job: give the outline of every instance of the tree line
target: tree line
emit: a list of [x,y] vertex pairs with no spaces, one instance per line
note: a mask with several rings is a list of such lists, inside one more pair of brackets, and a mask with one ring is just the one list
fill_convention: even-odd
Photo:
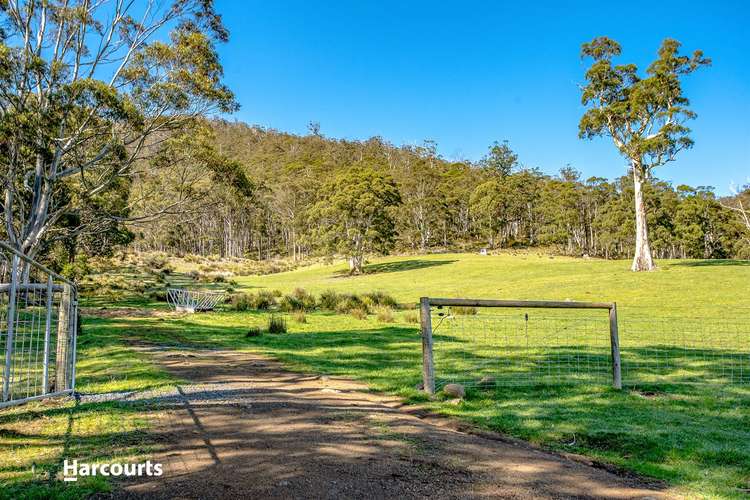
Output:
[[[436,143],[396,146],[378,137],[360,141],[330,139],[321,135],[317,125],[302,136],[250,126],[241,122],[209,121],[205,135],[219,153],[238,166],[248,184],[244,190],[232,186],[227,176],[207,175],[205,165],[197,162],[182,177],[205,177],[204,182],[190,186],[197,201],[194,209],[131,226],[138,249],[269,259],[283,255],[295,259],[334,253],[349,256],[353,270],[361,269],[361,258],[368,253],[419,252],[455,249],[546,247],[563,254],[622,259],[631,253],[635,240],[634,188],[627,175],[611,181],[600,177],[584,178],[569,165],[552,175],[522,164],[507,142],[493,144],[484,158],[478,162],[445,160],[437,152]],[[653,253],[659,258],[750,258],[750,239],[740,217],[722,205],[732,201],[719,199],[710,187],[675,186],[653,178],[643,186]],[[175,192],[159,191],[160,199],[178,198],[183,187],[175,185]]]

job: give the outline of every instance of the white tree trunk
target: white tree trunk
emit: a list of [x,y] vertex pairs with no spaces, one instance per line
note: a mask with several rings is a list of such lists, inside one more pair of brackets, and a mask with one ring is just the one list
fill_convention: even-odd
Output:
[[636,223],[636,238],[635,253],[631,268],[633,272],[646,271],[650,271],[655,268],[652,257],[649,240],[646,209],[643,197],[643,184],[645,180],[645,173],[639,163],[633,163],[634,196]]
[[363,271],[363,265],[364,257],[361,255],[357,255],[349,257],[349,269],[351,274],[361,274]]

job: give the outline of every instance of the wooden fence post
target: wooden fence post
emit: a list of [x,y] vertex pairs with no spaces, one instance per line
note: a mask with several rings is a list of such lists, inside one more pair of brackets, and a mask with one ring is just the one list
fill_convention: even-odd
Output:
[[622,389],[621,361],[618,328],[618,321],[616,303],[612,303],[609,312],[610,335],[611,341],[612,370],[613,376],[613,387],[616,389]]
[[423,358],[423,387],[426,392],[431,395],[435,392],[434,366],[433,361],[433,346],[430,303],[430,299],[423,296],[420,300],[420,307],[421,327]]
[[69,361],[68,359],[71,321],[76,320],[70,317],[71,313],[72,289],[71,285],[65,282],[58,311],[56,351],[55,391],[62,391],[67,390]]

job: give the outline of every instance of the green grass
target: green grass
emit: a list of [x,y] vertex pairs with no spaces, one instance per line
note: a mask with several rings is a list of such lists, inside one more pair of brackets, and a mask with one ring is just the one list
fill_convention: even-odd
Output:
[[[81,478],[77,482],[65,483],[60,480],[63,462],[66,458],[87,462],[140,462],[148,457],[154,445],[148,434],[149,420],[157,415],[153,410],[141,405],[115,403],[77,403],[69,398],[58,398],[43,402],[34,402],[0,411],[0,499],[39,498],[83,498],[97,492],[107,492],[112,486],[103,477]],[[129,348],[124,341],[127,322],[86,318],[78,341],[77,390],[83,393],[99,393],[150,389],[175,383],[175,379],[156,367],[141,354]]]
[[[421,381],[421,345],[417,325],[407,319],[413,311],[397,311],[393,323],[379,323],[374,314],[361,321],[350,316],[308,311],[305,324],[287,318],[288,334],[245,337],[250,327],[266,327],[269,315],[256,312],[220,312],[176,318],[136,317],[85,320],[78,359],[79,391],[94,392],[148,388],[175,382],[127,346],[135,340],[171,345],[209,346],[262,352],[277,357],[293,369],[351,377],[366,382],[372,389],[398,395],[410,402],[560,451],[578,453],[662,480],[689,497],[739,498],[750,485],[750,387],[680,384],[642,385],[617,392],[602,384],[512,387],[483,390],[469,388],[466,400],[456,406],[440,399],[430,400],[414,387]],[[298,287],[317,293],[327,289],[355,293],[384,290],[403,303],[414,304],[421,295],[483,298],[617,301],[623,322],[648,320],[660,327],[641,334],[645,346],[662,341],[677,317],[699,318],[699,324],[747,319],[746,295],[750,278],[750,261],[661,261],[657,272],[634,274],[628,271],[628,262],[573,259],[532,254],[491,256],[445,254],[377,259],[369,265],[365,276],[346,276],[344,264],[319,265],[281,274],[235,278],[242,290],[277,289],[287,293]],[[0,429],[12,429],[0,435],[0,463],[0,479],[8,482],[12,498],[21,484],[76,497],[84,488],[105,489],[107,484],[77,485],[74,491],[29,476],[32,461],[52,471],[62,456],[102,458],[146,452],[150,444],[145,433],[146,424],[132,408],[109,404],[75,408],[68,403],[48,406],[37,404],[0,412]],[[454,334],[454,339],[444,338],[441,346],[446,357],[466,351],[456,362],[456,370],[471,371],[486,345],[467,349],[467,342]],[[114,301],[88,301],[106,307],[167,307],[125,295]],[[747,350],[747,337],[738,337],[740,345],[711,347]],[[113,433],[107,425],[115,419],[122,430]],[[690,376],[700,375],[701,364],[693,366]],[[673,378],[674,383],[685,374],[667,371]],[[64,436],[72,418],[70,438]]]
[[250,289],[266,288],[280,290],[287,294],[298,286],[316,294],[326,289],[347,292],[382,290],[404,303],[416,303],[420,296],[550,300],[615,301],[624,315],[646,315],[672,312],[723,317],[748,313],[747,290],[750,279],[750,261],[730,261],[720,260],[702,261],[688,260],[658,261],[659,270],[649,273],[631,273],[628,262],[569,258],[530,253],[518,255],[505,254],[486,256],[471,254],[446,254],[381,258],[373,261],[362,276],[347,276],[345,264],[325,265],[321,264],[291,272],[260,276],[234,278],[240,285]]

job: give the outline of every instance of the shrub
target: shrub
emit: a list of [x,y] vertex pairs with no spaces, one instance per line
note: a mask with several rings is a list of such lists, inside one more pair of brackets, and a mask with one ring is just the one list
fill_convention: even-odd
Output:
[[369,313],[369,309],[367,304],[357,295],[351,294],[346,295],[342,295],[336,307],[336,312],[343,314],[347,313],[351,313],[355,309],[364,311],[365,315]]
[[148,291],[147,297],[149,300],[159,302],[166,302],[167,300],[167,294],[165,290],[153,290],[149,292]]
[[364,299],[374,306],[385,306],[393,309],[397,308],[398,304],[394,298],[384,292],[379,291],[364,294]]
[[377,319],[380,322],[386,323],[390,323],[394,322],[393,310],[389,306],[380,305],[376,307],[375,311]]
[[363,320],[367,318],[368,313],[367,309],[362,307],[357,307],[359,308],[353,308],[350,310],[350,314],[355,318],[361,320]]
[[316,306],[316,301],[314,296],[310,294],[302,288],[296,288],[292,293],[292,294],[284,296],[281,301],[279,307],[281,311],[289,312],[300,311],[307,311],[314,310]]
[[67,263],[62,267],[61,274],[66,277],[72,280],[80,280],[91,272],[91,269],[85,256],[81,256],[72,263]]
[[343,296],[332,290],[326,290],[320,294],[319,300],[318,302],[321,309],[329,311],[336,311],[339,303]]
[[222,283],[226,282],[226,279],[224,275],[219,274],[214,276],[213,275],[212,281],[215,283]]
[[276,299],[273,292],[266,290],[262,290],[254,294],[249,294],[250,300],[250,304],[253,309],[262,310],[267,310],[276,305],[277,303]]
[[302,288],[295,288],[292,294],[302,305],[302,309],[308,311],[316,309],[317,302],[314,296]]
[[298,323],[303,323],[301,324],[307,323],[307,321],[305,311],[301,310],[297,311],[295,311],[292,315],[293,319]]
[[279,303],[279,310],[285,312],[290,312],[304,310],[304,307],[301,301],[291,295],[285,295]]
[[242,293],[240,294],[236,294],[231,297],[230,304],[231,309],[238,311],[247,311],[251,306],[251,298],[249,294]]
[[269,319],[267,331],[271,334],[279,334],[287,332],[287,326],[286,322],[284,318],[279,316],[271,315]]
[[164,268],[168,266],[168,261],[167,257],[160,255],[149,255],[144,258],[142,262],[144,267],[149,268],[154,270]]
[[249,329],[245,335],[245,337],[249,338],[252,337],[259,337],[262,333],[261,327],[255,326]]

